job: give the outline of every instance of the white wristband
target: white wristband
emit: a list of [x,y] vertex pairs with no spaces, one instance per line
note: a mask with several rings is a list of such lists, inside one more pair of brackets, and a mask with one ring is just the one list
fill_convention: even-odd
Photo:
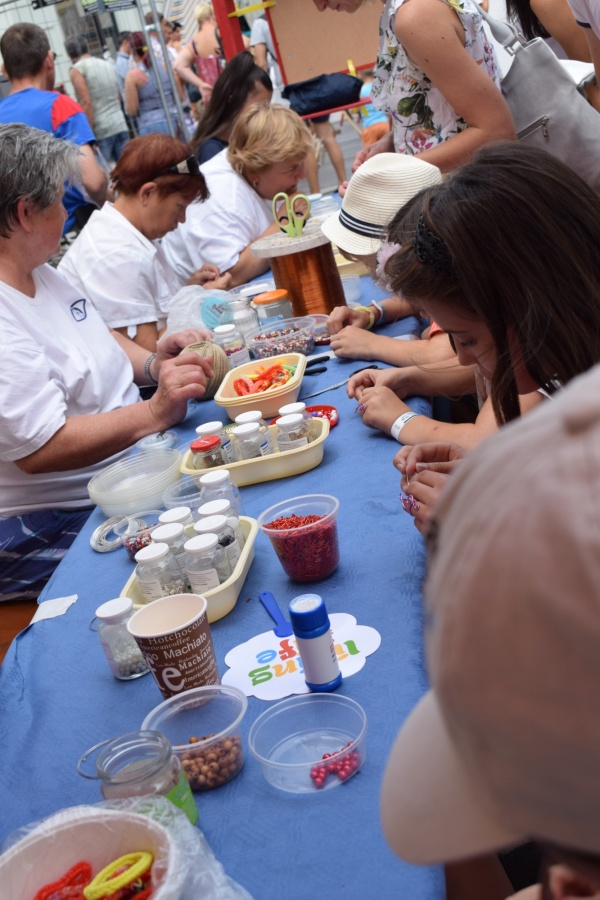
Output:
[[399,442],[401,442],[400,436],[403,429],[407,422],[414,417],[420,415],[412,410],[399,416],[394,422],[391,427],[391,434],[393,438]]

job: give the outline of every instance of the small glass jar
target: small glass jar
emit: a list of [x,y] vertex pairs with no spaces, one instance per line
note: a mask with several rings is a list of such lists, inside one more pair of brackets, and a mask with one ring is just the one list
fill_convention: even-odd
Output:
[[129,633],[127,629],[127,623],[133,614],[133,602],[130,598],[120,597],[106,602],[98,607],[95,614],[98,620],[98,635],[112,673],[118,680],[134,680],[150,672],[135,640]]
[[306,420],[310,420],[311,416],[306,411],[306,405],[303,401],[292,402],[281,407],[278,412],[279,416],[284,416],[301,413]]
[[200,477],[201,493],[201,505],[213,500],[220,499],[229,499],[232,507],[238,515],[243,515],[243,507],[240,492],[237,486],[232,482],[229,470],[225,469],[224,470],[208,472]]
[[277,445],[280,452],[300,448],[308,445],[310,432],[308,422],[301,413],[297,413],[289,415],[285,415],[279,418],[277,422],[276,439]]
[[249,411],[239,414],[235,419],[236,425],[241,425],[256,422],[259,424],[259,430],[262,436],[263,435],[269,446],[268,453],[273,453],[275,448],[269,427],[263,418],[261,412],[257,410],[255,411]]
[[235,440],[235,450],[237,459],[243,461],[268,455],[273,452],[273,445],[272,440],[261,433],[259,424],[256,422],[252,422],[236,426],[232,430],[232,435]]
[[241,526],[240,520],[236,511],[232,506],[231,501],[224,497],[207,502],[200,507],[198,511],[200,518],[200,522],[205,518],[216,516],[224,515],[236,535],[240,548],[243,548],[245,541],[245,536]]
[[193,455],[192,464],[195,469],[203,470],[218,467],[228,462],[224,457],[219,436],[214,434],[214,436],[198,438],[191,442],[190,449]]
[[185,562],[186,573],[194,593],[202,594],[206,591],[217,587],[229,578],[231,572],[231,568],[225,552],[219,544],[217,535],[210,533],[195,536],[186,541],[185,548],[186,553]]
[[223,459],[225,464],[230,463],[235,461],[234,451],[230,436],[223,423],[219,421],[212,421],[196,427],[196,433],[199,438],[214,436],[218,436],[220,440]]
[[233,323],[217,326],[214,330],[214,341],[221,346],[227,356],[230,370],[238,366],[246,363],[250,361],[250,355],[244,339]]
[[259,327],[259,320],[256,310],[251,306],[249,297],[236,292],[230,292],[231,298],[228,305],[232,315],[233,323],[239,332],[244,338]]
[[213,515],[200,519],[194,526],[194,531],[198,534],[213,534],[217,535],[219,544],[225,552],[233,572],[241,554],[241,549],[234,530],[228,522],[226,515]]
[[291,302],[289,298],[288,291],[284,289],[277,289],[260,294],[254,297],[252,304],[255,308],[258,314],[260,325],[271,323],[279,320],[292,318],[294,315]]
[[152,543],[137,552],[135,558],[137,563],[135,574],[137,578],[146,603],[170,595],[189,592],[189,587],[183,577],[179,565],[170,550],[168,545],[164,543]]
[[[154,543],[164,543],[168,545],[171,552],[179,564],[182,576],[185,578],[184,571],[184,557],[185,555],[184,546],[186,539],[185,530],[183,524],[179,523],[171,523],[158,526],[152,533],[152,539]],[[187,590],[190,590],[188,583]]]
[[[108,800],[155,794],[163,795],[184,812],[194,826],[198,820],[198,811],[186,776],[179,759],[173,752],[171,744],[165,735],[156,731],[139,731],[126,734],[93,747],[82,756],[78,765],[78,772],[85,778],[99,778],[103,797]],[[92,776],[85,773],[82,768],[87,758],[97,750],[95,762],[96,775]]]
[[193,525],[194,521],[190,507],[184,506],[169,509],[159,515],[159,522],[162,524],[168,524],[177,523],[181,524],[185,527],[189,525]]

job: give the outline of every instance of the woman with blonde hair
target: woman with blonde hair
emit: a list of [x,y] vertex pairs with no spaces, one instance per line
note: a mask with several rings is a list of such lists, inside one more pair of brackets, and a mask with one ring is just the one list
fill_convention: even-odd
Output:
[[224,67],[225,62],[222,51],[213,7],[211,2],[201,2],[196,8],[194,15],[197,23],[197,30],[188,44],[184,46],[175,60],[173,68],[182,80],[198,89],[204,104],[209,102],[214,84]]
[[210,196],[204,203],[194,203],[188,208],[186,221],[162,242],[170,264],[183,281],[209,259],[222,273],[229,272],[232,278],[232,286],[242,284],[266,271],[270,261],[253,257],[250,245],[263,236],[279,233],[279,225],[273,221],[271,202],[276,193],[284,192],[291,196],[298,192],[298,183],[304,176],[304,160],[311,147],[310,133],[299,116],[289,109],[278,105],[251,105],[240,114],[232,130],[228,147],[199,168],[206,181]]

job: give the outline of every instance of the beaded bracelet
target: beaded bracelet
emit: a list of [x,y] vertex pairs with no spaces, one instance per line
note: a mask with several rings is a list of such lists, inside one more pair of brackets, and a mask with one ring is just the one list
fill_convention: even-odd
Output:
[[150,368],[152,363],[156,357],[156,353],[152,353],[147,359],[144,366],[144,371],[146,378],[148,382],[154,384],[158,384],[158,380],[153,377],[150,371]]

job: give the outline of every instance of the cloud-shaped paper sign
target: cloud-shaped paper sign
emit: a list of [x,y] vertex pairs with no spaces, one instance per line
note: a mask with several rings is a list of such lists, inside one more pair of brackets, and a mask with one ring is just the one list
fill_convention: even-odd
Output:
[[[294,636],[279,639],[272,630],[256,636],[228,652],[224,661],[229,668],[222,679],[222,683],[236,686],[248,696],[253,695],[262,700],[278,700],[293,694],[301,694],[310,692],[305,682],[302,664]],[[329,616],[334,645],[343,679],[349,677],[362,669],[368,656],[377,650],[381,642],[380,634],[373,627],[358,625],[355,617],[345,613],[334,613]]]

